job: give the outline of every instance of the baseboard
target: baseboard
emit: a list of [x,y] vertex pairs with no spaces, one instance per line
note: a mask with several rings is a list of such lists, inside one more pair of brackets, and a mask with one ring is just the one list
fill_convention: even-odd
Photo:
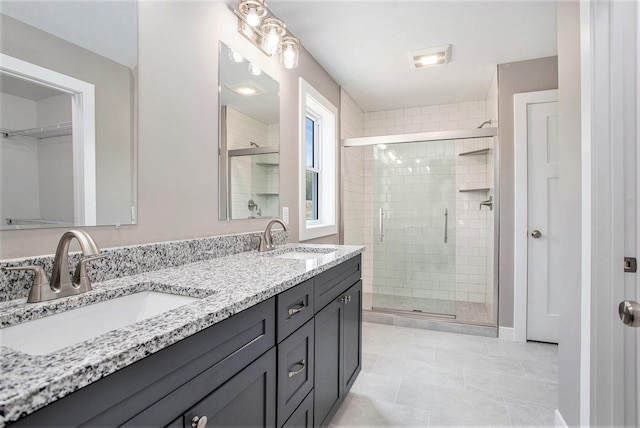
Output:
[[558,408],[555,411],[555,427],[562,428],[568,428],[568,426],[564,419],[563,418]]
[[515,339],[515,330],[516,329],[507,327],[499,326],[499,336],[498,334],[499,339],[514,341]]

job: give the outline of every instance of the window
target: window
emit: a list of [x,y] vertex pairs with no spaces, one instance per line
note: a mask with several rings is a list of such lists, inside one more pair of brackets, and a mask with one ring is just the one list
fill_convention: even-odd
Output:
[[337,109],[323,96],[306,82],[300,78],[300,142],[300,240],[312,239],[337,233],[336,209],[337,205],[336,194],[336,125]]

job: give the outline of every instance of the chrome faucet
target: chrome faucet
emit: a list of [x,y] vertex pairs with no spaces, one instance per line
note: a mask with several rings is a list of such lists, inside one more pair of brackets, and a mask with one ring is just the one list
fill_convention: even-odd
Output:
[[[55,255],[51,281],[47,281],[46,274],[41,266],[20,266],[3,268],[3,270],[29,270],[34,271],[35,275],[33,284],[30,290],[27,302],[31,303],[40,302],[83,293],[92,290],[86,267],[88,262],[105,257],[107,255],[100,255],[99,247],[88,233],[78,230],[71,230],[64,233],[59,241]],[[84,258],[79,261],[72,278],[69,269],[69,251],[70,241],[75,238],[79,242]]]
[[273,237],[271,233],[271,229],[274,223],[278,223],[282,226],[285,231],[287,231],[287,227],[281,220],[277,219],[273,219],[268,223],[262,236],[258,251],[261,252],[270,251],[275,249],[275,245],[273,243]]

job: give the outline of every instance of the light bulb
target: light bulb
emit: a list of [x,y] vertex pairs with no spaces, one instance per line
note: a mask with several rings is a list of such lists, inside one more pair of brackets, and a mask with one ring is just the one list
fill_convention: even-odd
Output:
[[295,53],[292,47],[290,45],[283,53],[285,61],[293,61],[295,58]]
[[228,50],[230,51],[229,54],[230,58],[233,62],[240,63],[244,61],[244,58],[237,52],[232,49]]
[[249,63],[248,69],[249,73],[255,76],[257,76],[261,74],[261,71],[259,67],[252,63]]
[[246,17],[247,24],[251,26],[251,27],[255,27],[260,23],[260,19],[256,11],[256,7],[249,7],[249,12]]
[[280,38],[277,33],[276,29],[271,29],[269,33],[266,38],[265,48],[268,52],[270,54],[277,52],[279,43],[280,43]]

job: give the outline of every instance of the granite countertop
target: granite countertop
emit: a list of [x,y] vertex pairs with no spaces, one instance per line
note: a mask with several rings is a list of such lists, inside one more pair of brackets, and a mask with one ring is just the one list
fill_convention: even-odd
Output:
[[[22,299],[0,303],[0,327],[6,327],[74,308],[141,291],[159,291],[201,298],[196,301],[170,311],[45,355],[28,355],[0,345],[0,426],[24,416],[97,380],[275,295],[361,253],[365,247],[357,246],[286,244],[269,253],[246,252],[165,269],[94,283],[92,291],[82,295],[29,305]],[[308,260],[275,257],[301,247],[306,251],[322,253],[320,257]],[[70,326],[60,326],[61,335]]]

